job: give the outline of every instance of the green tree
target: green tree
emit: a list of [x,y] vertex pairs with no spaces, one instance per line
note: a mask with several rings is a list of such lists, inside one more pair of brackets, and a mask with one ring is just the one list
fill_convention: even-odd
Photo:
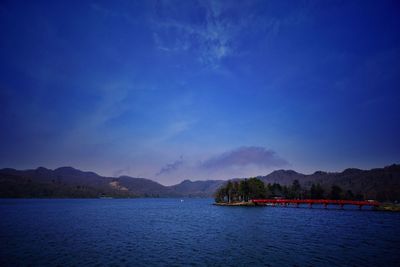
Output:
[[251,178],[248,180],[250,195],[249,193],[249,198],[254,199],[261,198],[265,198],[266,196],[266,190],[264,182],[257,178]]
[[214,197],[216,202],[225,202],[231,203],[237,201],[249,201],[249,199],[264,198],[266,197],[266,188],[264,184],[260,179],[256,178],[249,178],[251,179],[246,179],[239,182],[237,181],[233,182],[229,180],[225,185],[221,187],[215,192]]
[[232,195],[233,185],[231,181],[228,181],[228,182],[225,188],[226,190],[227,199],[229,203],[232,201]]
[[353,200],[355,197],[352,191],[353,190],[347,190],[345,194],[345,199],[349,200]]
[[310,190],[310,198],[313,199],[320,199],[324,198],[324,191],[320,184],[315,184],[313,183]]
[[225,200],[226,194],[226,190],[224,186],[223,186],[219,188],[216,192],[214,196],[215,202],[217,203],[224,202]]
[[248,202],[249,198],[249,192],[250,192],[248,180],[247,179],[243,179],[245,180],[240,181],[239,186],[239,193],[241,197],[242,201]]
[[291,188],[291,194],[294,198],[299,199],[301,198],[301,187],[300,183],[297,179],[293,181]]
[[282,197],[287,198],[289,198],[290,194],[290,192],[289,188],[285,185],[283,187],[282,185],[282,190],[281,194],[282,192]]
[[341,199],[342,197],[342,189],[338,186],[337,185],[333,185],[331,188],[330,199],[337,200]]
[[268,184],[267,186],[267,190],[271,192],[271,196],[273,197],[278,196],[282,196],[282,186],[280,184],[276,183],[272,184]]
[[239,183],[236,181],[232,183],[231,194],[230,193],[231,197],[231,201],[238,201],[239,199]]

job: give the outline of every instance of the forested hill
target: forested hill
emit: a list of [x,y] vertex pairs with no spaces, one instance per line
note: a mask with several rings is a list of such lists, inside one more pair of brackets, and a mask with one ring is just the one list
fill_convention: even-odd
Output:
[[[177,185],[165,186],[149,179],[124,176],[116,177],[104,177],[92,172],[85,172],[69,167],[64,167],[52,170],[41,167],[33,170],[0,169],[0,197],[48,197],[52,198],[65,197],[70,197],[74,198],[108,196],[117,197],[210,197],[226,181],[220,180],[194,181],[186,180]],[[347,169],[342,172],[332,173],[319,171],[309,175],[302,174],[291,170],[278,170],[267,175],[258,177],[266,184],[291,185],[294,180],[298,180],[303,188],[308,189],[314,184],[319,184],[328,190],[333,185],[339,185],[344,191],[351,190],[355,195],[360,194],[367,199],[394,200],[400,200],[400,165],[392,165],[387,167],[369,170]]]
[[53,170],[40,167],[33,170],[0,169],[0,197],[5,198],[9,197],[12,198],[38,197],[47,198],[91,198],[103,196],[120,197],[208,197],[212,195],[220,185],[224,184],[224,180],[192,181],[186,180],[179,184],[172,186],[165,186],[149,179],[125,176],[115,177],[104,177],[92,172],[86,172],[69,167],[63,167]]
[[278,183],[282,185],[291,185],[294,180],[298,180],[303,187],[309,189],[314,184],[319,184],[327,190],[333,185],[336,185],[341,187],[344,192],[350,190],[356,195],[361,195],[366,199],[393,200],[400,200],[400,165],[395,164],[382,168],[377,168],[369,170],[363,170],[352,168],[347,169],[342,172],[328,172],[318,171],[309,175],[302,174],[291,170],[281,170],[275,171],[265,176],[258,176],[264,183],[268,184]]

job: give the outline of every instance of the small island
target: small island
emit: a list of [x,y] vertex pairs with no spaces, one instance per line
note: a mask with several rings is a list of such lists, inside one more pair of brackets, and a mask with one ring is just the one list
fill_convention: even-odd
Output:
[[226,206],[255,206],[255,204],[249,200],[253,199],[266,198],[267,196],[267,189],[264,184],[260,179],[256,178],[250,178],[239,181],[229,181],[223,186],[219,188],[215,194],[215,205]]
[[374,208],[374,210],[385,211],[399,211],[399,205],[394,203],[383,203],[373,200],[365,200],[361,194],[354,195],[351,190],[344,191],[340,186],[332,185],[329,192],[319,184],[311,184],[311,186],[303,188],[298,180],[294,180],[291,186],[282,186],[276,183],[265,185],[263,181],[257,178],[248,178],[250,179],[228,181],[226,184],[219,188],[215,194],[215,201],[214,205],[221,206],[264,206],[275,205],[287,206],[293,203],[297,207],[301,204],[306,204],[311,208],[313,204],[319,204],[324,206],[325,209],[330,204],[339,205],[342,209],[344,205],[355,205],[360,209],[364,206],[369,206]]
[[239,206],[244,205],[248,206],[249,205],[244,203],[251,203],[251,200],[256,199],[312,199],[351,200],[364,200],[361,194],[354,195],[354,194],[351,190],[345,191],[340,187],[336,185],[331,186],[330,191],[318,184],[313,184],[308,188],[302,186],[298,180],[293,181],[292,185],[288,186],[277,183],[269,184],[265,185],[261,179],[253,177],[253,178],[238,180],[231,180],[217,190],[215,194],[215,203],[219,205],[224,205]]

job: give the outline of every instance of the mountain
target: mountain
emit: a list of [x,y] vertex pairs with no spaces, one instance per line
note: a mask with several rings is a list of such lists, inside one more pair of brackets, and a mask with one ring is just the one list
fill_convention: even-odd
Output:
[[[125,176],[115,177],[105,177],[92,172],[87,172],[68,167],[63,167],[52,170],[41,167],[33,170],[0,169],[0,197],[38,197],[61,198],[90,198],[102,196],[123,197],[211,197],[217,189],[227,181],[221,180],[192,181],[186,179],[177,185],[165,186],[148,179]],[[332,185],[337,185],[346,190],[350,190],[355,194],[360,194],[369,199],[400,200],[400,165],[395,164],[390,166],[368,170],[363,170],[351,168],[347,169],[342,172],[328,172],[318,171],[309,175],[298,173],[292,170],[277,170],[267,175],[258,177],[265,183],[278,183],[282,185],[291,185],[294,180],[298,180],[303,188],[310,188],[312,184],[320,184],[325,190],[329,190]]]
[[193,182],[186,180],[179,184],[172,186],[165,186],[151,180],[143,178],[136,178],[127,176],[113,177],[104,177],[92,172],[86,172],[69,167],[63,167],[53,170],[40,167],[33,170],[17,170],[8,168],[0,170],[0,197],[59,197],[88,198],[101,196],[124,197],[183,197],[187,196],[196,197],[210,197],[215,191],[224,181],[197,181]]
[[382,168],[377,168],[369,170],[363,170],[352,168],[347,169],[342,172],[326,172],[318,171],[309,175],[298,173],[294,171],[281,170],[275,171],[265,176],[258,176],[264,183],[279,183],[282,185],[288,185],[292,184],[294,180],[298,180],[303,187],[310,188],[313,183],[315,184],[320,183],[327,191],[333,185],[337,185],[346,190],[350,190],[355,194],[363,195],[365,199],[400,200],[400,165],[395,164]]
[[118,183],[121,186],[125,187],[128,191],[133,193],[134,195],[141,196],[165,197],[179,196],[168,187],[151,180],[143,178],[135,178],[127,176],[120,176],[119,178],[115,178],[113,181]]
[[4,169],[0,170],[0,196],[3,197],[97,197],[100,195],[110,195],[122,197],[129,197],[131,193],[113,188],[110,184],[113,180],[113,178],[102,177],[92,172],[85,172],[69,167],[64,167],[52,170],[40,167],[34,170],[26,170],[22,171],[11,169]]
[[276,170],[278,171],[274,171],[266,176],[262,176],[256,177],[261,179],[265,184],[269,183],[273,184],[274,183],[278,183],[282,185],[287,185],[291,184],[294,180],[297,180],[302,181],[306,175],[299,173],[296,172],[292,170]]
[[176,194],[181,195],[191,196],[206,197],[212,196],[217,189],[227,181],[219,180],[194,181],[187,180],[185,180],[179,184],[170,187]]

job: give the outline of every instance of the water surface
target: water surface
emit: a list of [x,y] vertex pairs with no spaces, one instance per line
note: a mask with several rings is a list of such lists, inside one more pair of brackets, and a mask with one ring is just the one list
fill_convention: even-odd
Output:
[[2,199],[0,203],[0,266],[46,266],[51,265],[74,266],[167,266],[206,266],[339,266],[398,266],[400,259],[400,214],[350,209],[341,210],[332,208],[327,210],[320,208],[285,208],[263,207],[259,208],[239,207],[219,207],[211,205],[211,199],[163,199],[114,199],[12,200]]

